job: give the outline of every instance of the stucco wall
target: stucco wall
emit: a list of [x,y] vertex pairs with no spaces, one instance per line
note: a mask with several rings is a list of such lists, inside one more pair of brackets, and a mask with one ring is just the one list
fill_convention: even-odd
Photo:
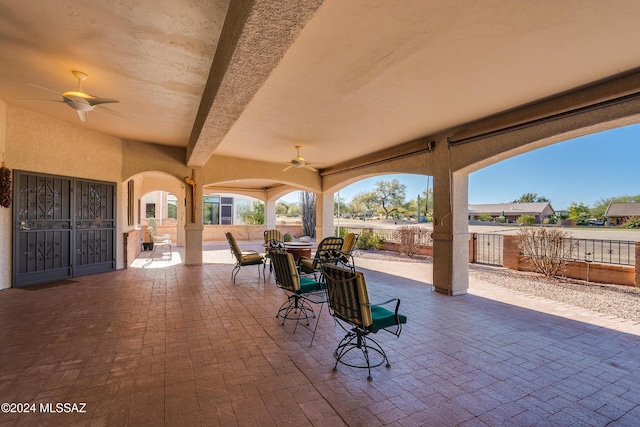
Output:
[[[98,132],[85,129],[80,121],[76,124],[64,122],[0,102],[0,154],[5,153],[6,166],[11,169],[112,182],[117,184],[116,236],[117,246],[117,268],[124,268],[124,251],[123,238],[125,232],[135,230],[138,224],[129,225],[127,219],[127,194],[126,181],[132,178],[134,172],[157,170],[168,173],[177,193],[181,194],[179,182],[189,169],[184,166],[184,149],[156,146],[144,143],[127,141]],[[0,288],[11,287],[12,245],[11,237],[12,227],[11,221],[12,213],[11,209],[0,209],[0,229],[5,237],[0,243]],[[140,181],[136,186],[138,192],[142,185]],[[137,194],[136,203],[141,195]]]
[[[11,288],[11,280],[12,268],[11,264],[12,232],[11,224],[12,220],[12,210],[0,207],[0,236],[4,236],[0,241],[0,289]],[[5,161],[6,145],[6,110],[7,104],[0,100],[0,165]],[[9,161],[5,166],[11,168]]]

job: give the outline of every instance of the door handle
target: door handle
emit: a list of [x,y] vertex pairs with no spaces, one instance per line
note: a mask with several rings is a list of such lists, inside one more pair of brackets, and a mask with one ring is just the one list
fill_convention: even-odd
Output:
[[21,225],[19,228],[20,231],[23,231],[30,230],[30,228],[26,227]]

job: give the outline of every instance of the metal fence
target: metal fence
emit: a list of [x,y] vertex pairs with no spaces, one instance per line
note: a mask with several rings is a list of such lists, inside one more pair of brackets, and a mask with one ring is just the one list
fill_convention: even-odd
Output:
[[[566,260],[573,261],[593,262],[618,265],[635,266],[635,241],[629,241],[588,239],[569,238],[562,241],[566,248],[563,252]],[[475,262],[484,264],[502,266],[503,262],[503,234],[496,234],[474,233],[475,243],[474,241]],[[398,229],[389,229],[341,227],[346,232],[353,232],[361,235],[363,231],[378,234],[386,241],[400,243]],[[424,233],[424,237],[420,243],[425,246],[431,246],[430,233]]]
[[478,263],[492,265],[502,266],[503,262],[503,236],[499,234],[491,234],[473,233],[474,242],[475,262]]
[[[400,243],[400,229],[391,229],[371,228],[361,227],[363,228],[351,227],[340,227],[341,233],[347,233],[352,232],[360,235],[364,232],[372,233],[383,237],[385,241],[389,242]],[[420,235],[417,244],[424,246],[432,246],[431,233],[429,229],[423,228],[426,231]]]
[[566,248],[563,252],[566,260],[577,261],[592,262],[621,265],[635,265],[635,241],[606,240],[584,239],[569,238],[571,239],[564,239],[563,244]]

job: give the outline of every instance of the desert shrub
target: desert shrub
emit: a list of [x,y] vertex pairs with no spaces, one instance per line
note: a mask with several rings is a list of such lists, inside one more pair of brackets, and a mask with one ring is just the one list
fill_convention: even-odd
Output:
[[639,228],[640,228],[640,217],[630,217],[623,223],[623,227],[628,229]]
[[342,227],[339,230],[339,234],[336,226],[336,231],[333,233],[338,237],[345,238],[347,234],[348,234],[353,231],[352,230]]
[[491,222],[492,220],[492,218],[490,214],[488,213],[480,213],[478,214],[478,218],[480,221],[487,222]]
[[502,215],[495,218],[494,219],[495,222],[498,223],[506,223],[506,217]]
[[530,215],[522,215],[517,218],[517,224],[520,225],[529,226],[535,224],[535,217]]
[[293,236],[291,234],[287,233],[283,235],[283,241],[286,242],[292,242],[293,240]]
[[363,231],[356,243],[356,247],[359,249],[366,250],[371,249],[380,250],[382,247],[382,242],[385,240],[383,236],[377,233],[373,233],[368,231]]
[[416,226],[404,226],[394,231],[394,238],[399,240],[401,249],[407,256],[412,257],[417,254],[421,247],[425,245],[429,238],[428,230],[424,228]]
[[524,228],[518,233],[522,254],[529,258],[536,272],[549,276],[557,276],[564,268],[572,252],[574,244],[570,238],[570,233],[561,229],[541,227],[539,228]]

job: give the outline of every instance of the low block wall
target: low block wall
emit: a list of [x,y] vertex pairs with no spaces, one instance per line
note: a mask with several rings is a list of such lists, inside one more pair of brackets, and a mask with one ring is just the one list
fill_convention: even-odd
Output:
[[143,229],[137,229],[124,233],[123,245],[124,249],[124,263],[125,269],[133,262],[142,250],[143,233]]
[[[636,257],[635,266],[628,266],[590,262],[572,261],[567,263],[561,275],[566,277],[600,283],[609,283],[634,286],[640,286],[640,276],[638,272],[640,265],[640,242],[637,242],[635,247]],[[515,270],[533,272],[535,270],[528,258],[520,255],[519,242],[519,236],[505,235],[503,238],[503,267]]]
[[[264,225],[205,225],[203,231],[203,242],[222,241],[226,241],[225,234],[227,232],[231,232],[237,240],[243,241],[252,240],[263,240],[264,230],[265,230]],[[301,225],[277,225],[276,229],[282,232],[283,235],[289,233],[295,238],[302,236],[303,231]]]
[[[635,280],[636,276],[634,267],[590,262],[590,263],[574,261],[569,261],[559,275],[565,277],[599,283],[610,283],[624,285],[636,286]],[[528,258],[521,256],[519,262],[519,271],[523,271],[534,272],[535,270]]]
[[[382,244],[382,250],[391,251],[401,253],[403,253],[402,247],[399,243],[384,241]],[[421,246],[418,250],[417,254],[420,255],[433,257],[433,246]]]

